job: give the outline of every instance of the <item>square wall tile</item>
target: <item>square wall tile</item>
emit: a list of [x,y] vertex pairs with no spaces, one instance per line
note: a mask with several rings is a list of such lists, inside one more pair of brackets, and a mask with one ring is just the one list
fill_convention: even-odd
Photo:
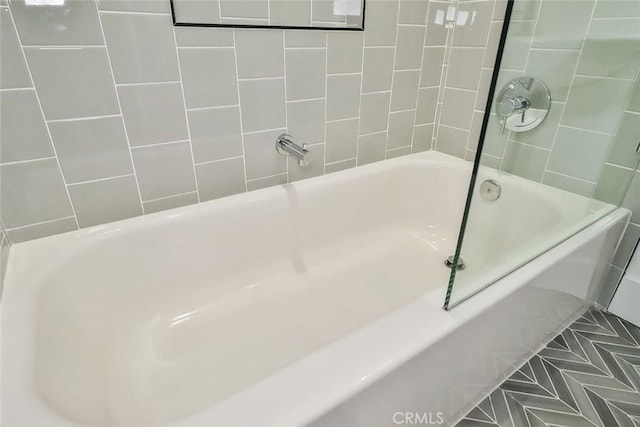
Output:
[[145,214],[148,214],[185,206],[198,203],[198,196],[196,192],[188,193],[150,201],[143,202],[143,206]]
[[358,166],[384,160],[386,156],[386,149],[387,131],[373,134],[361,136],[359,137],[357,159],[357,164]]
[[636,153],[636,149],[640,143],[640,114],[625,113],[608,156],[608,162],[614,164],[631,168],[635,168],[637,160],[640,154]]
[[425,34],[425,27],[421,26],[399,26],[398,30],[396,47],[395,66],[395,70],[414,69],[419,69],[421,66],[422,56]]
[[243,1],[231,0],[220,0],[221,17],[236,18],[267,19],[268,17],[268,4],[267,0],[247,0]]
[[624,199],[626,190],[633,173],[631,170],[614,165],[609,164],[605,164],[599,177],[598,180],[593,197],[604,202],[617,205],[620,205]]
[[387,146],[387,150],[408,146],[412,144],[413,127],[415,110],[410,110],[408,111],[403,111],[390,114]]
[[0,93],[0,161],[6,163],[54,156],[54,152],[40,108],[37,101],[35,91],[31,89],[4,91]]
[[179,57],[181,66],[185,96],[187,108],[193,108],[219,106],[234,105],[238,104],[235,57],[233,49],[220,48],[216,49],[205,48],[201,49],[194,48],[190,49],[179,49]]
[[399,19],[399,24],[405,24],[426,25],[426,20],[429,2],[424,0],[400,0]]
[[442,124],[448,125],[454,127],[468,130],[471,126],[471,121],[475,104],[476,93],[472,91],[446,88],[444,93],[444,97],[441,118]]
[[264,178],[261,178],[247,181],[247,191],[252,191],[283,184],[287,184],[287,173],[277,175]]
[[324,171],[325,144],[316,144],[309,147],[309,152],[306,157],[308,164],[304,166],[299,165],[299,161],[291,156],[287,157],[288,166],[289,182],[297,181],[311,178],[322,175]]
[[442,71],[445,52],[445,47],[425,47],[423,51],[423,60],[422,65],[420,87],[426,87],[439,86],[441,81]]
[[187,112],[194,159],[195,163],[224,159],[243,155],[239,106],[233,107],[223,107],[208,109],[191,110]]
[[363,93],[383,91],[390,90],[392,81],[393,71],[394,49],[390,47],[367,47],[364,51],[363,75],[362,88]]
[[533,47],[540,48],[569,49],[580,49],[588,28],[595,0],[556,0],[554,1],[543,1],[539,14],[536,30],[533,40]]
[[326,162],[331,163],[356,157],[357,151],[358,128],[359,120],[355,119],[344,120],[326,123]]
[[544,174],[542,183],[559,189],[567,191],[587,197],[592,197],[596,184],[582,180],[564,175],[558,174],[547,170]]
[[446,16],[448,9],[453,6],[450,2],[442,1],[436,1],[430,0],[427,21],[425,44],[425,46],[445,46],[447,41],[448,31],[449,31],[445,25],[443,17]]
[[66,182],[71,183],[101,179],[121,175],[132,174],[133,170],[122,118],[118,116],[84,120],[55,122],[49,124],[50,130]]
[[612,141],[612,136],[603,134],[590,132],[585,130],[568,128],[560,126],[548,165],[548,170],[592,182],[596,182]]
[[502,22],[492,22],[489,33],[486,52],[483,64],[484,67],[494,68],[497,55],[497,50],[501,34],[502,26]]
[[416,105],[420,75],[420,71],[395,71],[394,74],[391,101],[391,111],[396,111],[410,109],[414,109]]
[[240,193],[246,191],[244,164],[243,158],[235,158],[196,165],[196,173],[201,202]]
[[432,141],[434,126],[433,124],[414,126],[413,136],[412,141],[412,151],[413,153],[425,151],[430,150]]
[[119,86],[118,91],[123,115],[131,146],[136,146],[188,139],[188,135],[181,88],[179,83],[170,83],[166,84],[154,84],[135,86]]
[[408,146],[407,147],[403,147],[390,150],[387,151],[386,158],[389,159],[395,158],[411,154],[411,148],[412,147]]
[[171,17],[168,15],[118,14],[102,14],[102,21],[114,75],[116,83],[129,83],[175,81],[180,79]]
[[285,96],[284,79],[267,79],[265,80],[250,80],[240,81],[240,86],[241,112],[243,128],[243,132],[251,132],[269,129],[281,128],[285,126],[286,122],[285,115]]
[[365,46],[394,46],[396,41],[397,21],[399,2],[396,0],[388,1],[369,1],[366,6],[366,21]]
[[73,211],[57,161],[53,159],[46,159],[0,166],[1,200],[1,214],[3,223],[8,229],[46,221],[73,216]]
[[176,42],[178,47],[234,47],[234,29],[217,28],[213,32],[211,28],[205,27],[175,27]]
[[437,151],[452,155],[460,158],[464,158],[466,151],[467,142],[470,132],[459,129],[452,128],[445,126],[440,126],[437,139],[436,147]]
[[335,120],[354,117],[358,117],[359,111],[360,87],[361,83],[361,75],[336,75],[327,77],[327,120]]
[[109,115],[120,113],[117,102],[114,85],[108,62],[106,48],[76,48],[64,49],[30,48],[25,50],[36,88],[47,120]]
[[35,6],[27,4],[25,0],[12,0],[11,8],[21,40],[24,45],[51,45],[55,46],[68,45],[80,46],[87,45],[104,45],[101,31],[96,2],[92,1],[67,1],[60,5],[43,5]]
[[8,8],[0,8],[0,50],[2,53],[2,61],[0,61],[0,89],[15,88],[24,88],[32,86],[21,47],[18,40],[16,31],[10,16]]
[[326,47],[327,33],[318,31],[296,30],[285,30],[285,47],[288,48],[313,47]]
[[640,17],[640,3],[635,1],[623,0],[609,0],[605,1],[601,1],[597,2],[594,13],[594,18],[632,17]]
[[526,145],[514,142],[508,142],[503,160],[502,169],[505,171],[537,182],[541,182],[544,174],[547,161],[549,155],[549,151]]
[[100,10],[111,11],[134,12],[166,13],[167,14],[171,13],[170,3],[160,0],[98,0],[98,7]]
[[60,219],[24,227],[8,230],[7,233],[13,244],[18,243],[67,232],[77,230],[78,228],[75,217],[70,217],[68,218]]
[[357,73],[362,71],[362,61],[364,32],[328,32],[327,63],[327,73],[331,74],[346,73]]
[[481,1],[479,2],[465,2],[459,4],[456,19],[456,25],[453,37],[453,46],[486,46],[489,30],[491,24],[494,1]]
[[297,49],[286,51],[286,78],[287,100],[297,100],[315,98],[323,98],[325,95],[325,74],[326,50],[322,49]]
[[242,79],[253,78],[280,77],[284,76],[284,39],[281,31],[265,30],[254,30],[250,31],[242,30],[235,30],[235,41],[238,70],[238,78]]
[[446,83],[448,87],[474,90],[478,89],[482,66],[483,59],[485,50],[482,48],[452,47],[451,52]]
[[254,133],[245,135],[244,140],[246,174],[247,180],[262,178],[285,173],[287,170],[286,157],[275,150],[275,142],[279,135],[285,132],[284,128],[280,129]]
[[634,82],[626,80],[606,79],[583,77],[575,77],[567,102],[561,123],[569,126],[614,134],[623,112],[625,103]]
[[115,221],[137,216],[142,214],[142,208],[134,175],[74,185],[68,187],[80,227],[86,227]]
[[438,88],[427,88],[425,89],[420,89],[418,93],[418,97],[416,119],[416,124],[425,124],[434,122],[436,112],[437,104]]
[[576,73],[582,75],[605,77],[634,79],[640,64],[640,19],[632,20],[635,24],[627,31],[623,30],[630,20],[627,19],[607,19],[603,20],[594,20],[591,24],[581,55]]
[[311,0],[291,0],[283,1],[271,1],[269,4],[270,25],[303,26],[311,26]]
[[193,165],[189,141],[173,143],[161,144],[133,149],[132,153],[141,194],[144,201],[195,191],[196,187]]
[[298,141],[309,144],[324,142],[325,138],[325,103],[323,98],[317,100],[313,100],[293,102],[288,102],[286,106],[287,110],[287,121],[288,133]]
[[360,117],[359,134],[362,135],[377,132],[386,131],[389,114],[390,94],[389,92],[383,92],[381,93],[363,94],[361,98]]
[[220,4],[219,0],[210,0],[206,1],[196,0],[174,0],[175,8],[174,10],[176,22],[214,22],[219,23],[221,22],[220,11]]
[[548,86],[552,95],[552,99],[556,101],[565,101],[567,97],[577,63],[581,51],[561,50],[540,50],[534,49],[531,50],[525,74],[538,77]]
[[327,174],[337,172],[355,167],[356,167],[356,158],[346,160],[325,165],[325,173]]

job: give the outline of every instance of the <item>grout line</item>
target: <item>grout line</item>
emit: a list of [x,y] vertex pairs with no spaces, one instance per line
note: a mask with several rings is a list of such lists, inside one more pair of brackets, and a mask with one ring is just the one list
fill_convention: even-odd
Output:
[[[238,106],[240,129],[243,162],[244,180],[244,186],[245,192],[248,191],[247,168],[246,162],[245,139],[245,134],[243,125],[242,114],[242,110],[240,94],[240,85],[238,81],[236,84],[236,94],[238,102]],[[233,29],[232,33],[233,41],[234,65],[235,66],[236,80],[238,76],[238,62],[237,57],[236,36],[237,30]],[[218,2],[218,6],[221,15],[221,9],[220,2]]]
[[176,49],[180,50],[199,49],[234,49],[234,47],[232,46],[182,46],[176,45]]
[[73,182],[66,184],[69,186],[73,186],[98,182],[107,181],[115,179],[133,176],[136,175],[133,173],[129,173],[131,174],[125,174],[101,178],[77,182]]
[[271,175],[263,176],[265,177],[254,178],[247,180],[247,183],[252,183],[258,181],[272,178],[277,177],[284,175],[285,175],[285,178],[287,174],[286,172],[282,172],[280,173]]
[[[177,38],[175,30],[176,26],[172,25],[172,29],[175,53],[175,57],[177,62],[179,75],[181,93],[182,97],[184,112],[183,112],[185,120],[189,147],[192,163],[193,174],[195,185],[195,189],[197,198],[197,202],[200,203],[201,201],[199,188],[193,147],[189,123],[189,118],[187,112],[186,99],[183,82],[182,69],[181,63],[177,48]],[[144,211],[144,205],[143,208]]]
[[187,108],[186,110],[187,112],[192,111],[210,110],[228,108],[238,107],[241,105],[237,104],[236,104],[231,105],[214,106],[206,107],[199,107]]
[[[22,45],[22,49],[30,49],[51,50],[79,50],[87,48],[106,48],[106,44],[102,44],[100,45]],[[17,31],[17,26],[16,29]]]
[[[394,50],[394,54],[392,66],[392,72],[391,91],[393,90],[396,74],[396,73],[401,72],[396,70],[396,62],[398,51],[397,47],[398,39],[398,30],[400,15],[400,3],[398,0],[398,5],[395,20],[395,40],[393,48]],[[389,98],[389,107],[387,113],[387,118],[386,131],[387,133],[385,141],[385,151],[384,158],[385,160],[389,157],[387,155],[389,143],[389,135],[391,114],[392,106],[393,94],[391,94]],[[419,80],[418,82],[418,88],[419,86]]]
[[6,162],[0,163],[0,165],[5,166],[15,165],[20,164],[38,161],[42,161],[47,160],[56,159],[56,156],[50,156],[48,157],[38,158],[22,160],[10,162]]
[[287,129],[283,127],[278,127],[280,128],[262,129],[254,131],[242,132],[241,130],[242,135],[249,135],[263,133],[265,132],[282,131]]
[[179,80],[175,81],[169,81],[147,82],[125,83],[116,83],[116,87],[140,86],[152,85],[173,84],[182,83],[180,82],[182,81]]
[[270,77],[252,78],[237,78],[238,82],[251,81],[273,80],[284,80],[285,76],[283,75],[281,76]]
[[35,90],[35,88],[33,87],[22,87],[18,88],[6,88],[0,89],[0,93],[4,92],[21,91],[31,90]]
[[326,75],[327,77],[346,76],[351,76],[360,75],[363,73],[361,72],[350,72],[348,73],[327,73]]
[[87,116],[71,118],[63,119],[56,119],[44,120],[48,123],[69,122],[100,119],[105,118],[111,118],[122,117],[122,114],[111,114],[113,115],[91,116]]
[[[329,46],[329,33],[327,30],[324,37],[326,52],[325,50],[324,73],[325,76],[324,81],[325,88],[324,95],[324,120],[323,127],[325,146],[323,162],[323,174],[327,173],[326,172],[327,148],[327,127],[328,93],[328,68]],[[363,37],[363,51],[364,49],[364,35]],[[362,83],[362,77],[361,79],[361,85]]]
[[188,191],[190,192],[185,192],[176,194],[169,196],[165,196],[163,197],[146,200],[143,201],[143,203],[147,203],[152,202],[164,200],[173,198],[186,195],[195,194],[196,194],[197,197],[197,191]]
[[114,14],[137,15],[141,15],[162,16],[170,16],[172,15],[168,12],[153,12],[131,11],[108,10],[102,10],[98,8],[98,13],[101,14]]
[[328,120],[324,123],[333,123],[337,122],[346,121],[352,120],[359,119],[359,115],[357,116],[356,116],[345,118],[329,120]]
[[33,86],[39,110],[45,124],[45,126],[58,168],[58,171],[62,179],[71,209],[78,229],[80,228],[74,205],[71,198],[68,186],[66,181],[52,136],[42,105],[38,92],[35,86],[35,82],[32,75],[31,68],[27,60],[25,50],[21,40],[20,35],[17,29],[11,8],[7,8],[11,22],[16,31],[16,35],[22,56],[26,66],[29,77]]
[[574,180],[580,181],[586,183],[596,185],[597,183],[598,182],[593,182],[585,179],[579,178],[562,173],[556,171],[550,170],[546,171],[544,171],[550,173]]
[[65,217],[58,218],[50,220],[49,220],[33,223],[27,225],[10,228],[6,229],[7,233],[11,231],[25,229],[25,228],[29,228],[35,226],[47,224],[59,221],[73,218],[74,220],[76,216],[67,216]]
[[284,101],[288,104],[289,103],[297,103],[309,101],[317,101],[326,99],[323,97],[318,97],[316,98],[308,98],[302,99],[288,100]]
[[175,144],[188,142],[187,138],[182,140],[168,141],[157,142],[155,143],[150,143],[142,145],[137,145],[131,146],[131,151],[139,149],[150,148],[157,146],[161,146],[166,145]]
[[[284,92],[284,101],[285,123],[285,133],[289,134],[288,121],[288,110],[286,102],[287,98],[286,72],[286,50],[284,47],[286,43],[285,36],[285,32],[281,30],[282,34],[283,58],[283,74],[284,78],[283,82]],[[290,182],[289,169],[289,156],[285,156],[286,167],[287,177],[287,182]],[[323,162],[323,174],[324,172],[324,160]],[[268,12],[270,13],[270,7]],[[269,22],[270,20],[270,15],[269,16]],[[269,4],[271,2],[266,2]],[[326,156],[326,149],[325,154]]]
[[[364,61],[366,48],[365,45],[365,40],[366,34],[363,34],[362,39],[361,66],[360,72],[361,72],[358,109],[358,121],[356,129],[355,159],[356,168],[358,164],[357,158],[358,160],[360,141],[360,137],[359,133],[361,121],[362,107],[363,94],[364,74]],[[325,145],[325,171],[327,166],[326,157],[327,149]],[[325,139],[326,141],[326,134]]]

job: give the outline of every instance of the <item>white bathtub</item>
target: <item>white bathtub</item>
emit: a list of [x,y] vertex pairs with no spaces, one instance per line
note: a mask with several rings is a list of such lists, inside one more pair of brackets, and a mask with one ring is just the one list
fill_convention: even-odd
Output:
[[[436,152],[426,152],[308,180],[20,244],[12,247],[2,300],[2,427],[107,426],[277,426],[317,425],[354,426],[396,425],[405,412],[431,413],[432,420],[452,423],[521,362],[590,304],[630,213],[620,208],[450,312],[441,309],[450,272],[442,263],[454,250],[471,168],[470,163]],[[544,231],[562,232],[597,211],[611,207],[486,169],[482,177],[495,177],[503,186],[503,196],[536,189],[520,201],[537,220],[518,223],[513,210],[487,204],[478,215],[508,216],[519,235],[491,249],[511,251]],[[469,275],[481,258],[469,252]],[[487,247],[473,240],[469,245],[483,252]],[[574,215],[582,199],[584,212]]]

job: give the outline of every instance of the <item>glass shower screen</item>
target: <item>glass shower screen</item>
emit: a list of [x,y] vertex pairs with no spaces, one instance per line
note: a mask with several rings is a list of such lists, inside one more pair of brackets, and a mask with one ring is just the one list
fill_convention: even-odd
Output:
[[[476,150],[472,177],[444,308],[449,309],[557,245],[621,205],[638,160],[637,148],[640,137],[640,2],[599,0],[511,0],[507,2],[495,67],[485,108],[483,124]],[[539,92],[533,90],[534,82],[540,82]]]

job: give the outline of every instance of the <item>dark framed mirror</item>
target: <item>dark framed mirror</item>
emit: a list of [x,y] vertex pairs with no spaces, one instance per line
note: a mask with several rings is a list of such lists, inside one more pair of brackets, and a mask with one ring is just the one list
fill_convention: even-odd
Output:
[[365,22],[365,0],[170,0],[173,22],[175,26],[211,27],[252,28],[264,28],[314,30],[363,31]]

